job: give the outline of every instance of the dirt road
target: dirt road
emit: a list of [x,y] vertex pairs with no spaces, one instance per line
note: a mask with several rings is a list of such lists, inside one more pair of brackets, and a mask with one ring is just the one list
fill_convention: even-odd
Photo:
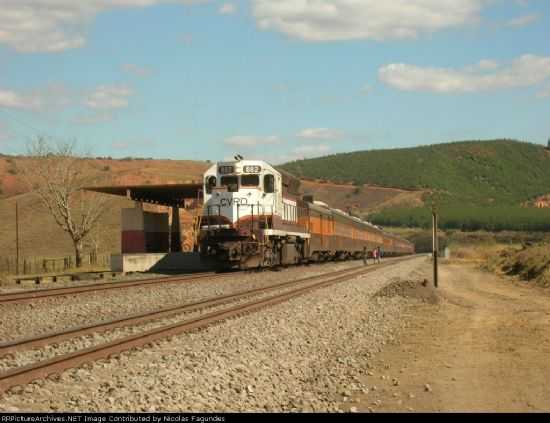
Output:
[[440,269],[440,286],[433,302],[411,300],[408,313],[409,324],[391,345],[387,345],[376,358],[368,378],[371,388],[369,393],[357,399],[359,410],[390,411],[550,411],[550,292],[498,277],[466,265],[443,265]]

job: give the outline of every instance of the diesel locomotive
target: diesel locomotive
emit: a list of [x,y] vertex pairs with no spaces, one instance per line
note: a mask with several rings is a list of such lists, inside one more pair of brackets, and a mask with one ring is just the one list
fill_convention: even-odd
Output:
[[332,260],[370,257],[375,249],[379,247],[385,256],[396,256],[414,253],[414,245],[408,241],[384,231],[380,228],[338,209],[331,208],[326,204],[300,194],[300,179],[276,169],[264,161],[239,159],[234,161],[219,162],[208,169],[204,175],[204,204],[200,226],[199,249],[202,255],[212,257],[225,266],[243,269]]

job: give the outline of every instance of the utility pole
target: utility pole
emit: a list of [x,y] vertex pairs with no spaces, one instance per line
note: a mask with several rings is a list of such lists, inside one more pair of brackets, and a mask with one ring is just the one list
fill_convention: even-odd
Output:
[[434,287],[438,288],[438,241],[437,232],[438,218],[435,206],[432,210],[432,215],[433,237],[433,273]]
[[16,226],[16,270],[18,276],[19,274],[20,253],[19,248],[19,210],[18,201],[16,201],[16,220],[15,218]]

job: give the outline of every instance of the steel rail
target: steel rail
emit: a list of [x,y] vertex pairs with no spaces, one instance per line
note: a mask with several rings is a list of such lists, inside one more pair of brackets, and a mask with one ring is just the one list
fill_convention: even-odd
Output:
[[311,276],[299,279],[249,290],[203,300],[196,302],[129,316],[119,319],[89,325],[73,327],[63,331],[44,334],[33,337],[26,338],[0,343],[0,357],[27,349],[39,347],[54,343],[63,342],[73,338],[87,335],[91,333],[99,333],[114,329],[143,324],[147,322],[169,317],[179,314],[186,313],[213,307],[232,301],[236,301],[247,297],[297,284],[303,283],[323,277],[329,277],[340,274],[354,272],[363,267],[363,265],[351,268],[318,275]]
[[160,284],[186,282],[191,282],[207,278],[213,278],[218,279],[232,276],[243,271],[222,273],[205,272],[168,277],[143,279],[120,282],[111,282],[68,287],[52,288],[48,288],[5,293],[0,294],[0,304],[21,303],[38,299],[72,295],[77,294],[115,289],[120,289]]
[[0,294],[0,304],[18,302],[24,302],[42,298],[61,296],[114,289],[118,289],[168,283],[187,282],[203,279],[209,277],[219,278],[228,277],[236,272],[219,274],[211,272],[198,273],[180,276],[157,278],[152,278],[122,282],[112,282],[71,287],[50,288],[42,289],[21,291],[9,293]]
[[[21,367],[0,374],[0,393],[4,392],[14,386],[26,384],[53,374],[58,374],[67,369],[74,368],[91,361],[108,358],[113,355],[136,348],[142,347],[153,342],[204,327],[234,317],[246,314],[292,299],[310,291],[331,285],[358,276],[370,273],[381,268],[386,267],[396,262],[410,259],[410,257],[389,261],[379,265],[348,273],[336,277],[280,294],[217,311],[195,318],[162,327],[102,344]],[[317,276],[322,278],[322,274]]]

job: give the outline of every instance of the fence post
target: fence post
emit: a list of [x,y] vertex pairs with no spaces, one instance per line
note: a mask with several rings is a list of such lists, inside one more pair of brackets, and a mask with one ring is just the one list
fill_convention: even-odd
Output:
[[19,240],[19,208],[18,201],[16,201],[16,274],[19,274],[19,263],[20,259]]
[[434,287],[438,288],[438,249],[437,226],[437,214],[434,209],[432,213],[433,235],[433,271]]

